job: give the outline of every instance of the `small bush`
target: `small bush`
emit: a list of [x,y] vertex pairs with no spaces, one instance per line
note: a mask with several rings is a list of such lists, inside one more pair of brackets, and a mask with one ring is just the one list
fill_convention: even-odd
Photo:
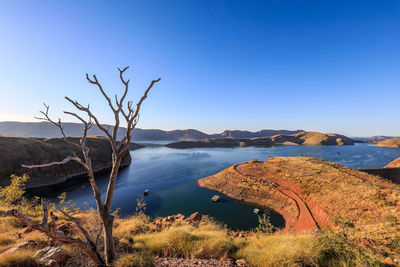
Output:
[[22,199],[24,194],[25,194],[25,183],[29,178],[30,177],[25,174],[22,176],[17,176],[13,174],[11,176],[11,184],[8,186],[4,187],[0,187],[0,199],[5,203],[11,205],[19,203]]
[[270,218],[269,211],[264,211],[263,215],[262,216],[258,216],[258,220],[259,224],[256,228],[256,231],[260,233],[272,233],[278,229],[271,223]]

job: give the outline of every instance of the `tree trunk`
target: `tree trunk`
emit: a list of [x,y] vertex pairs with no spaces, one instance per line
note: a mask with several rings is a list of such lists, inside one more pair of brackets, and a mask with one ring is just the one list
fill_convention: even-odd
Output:
[[106,214],[104,219],[103,217],[104,235],[104,252],[106,264],[107,266],[111,266],[115,258],[115,250],[113,236],[113,216],[109,214]]

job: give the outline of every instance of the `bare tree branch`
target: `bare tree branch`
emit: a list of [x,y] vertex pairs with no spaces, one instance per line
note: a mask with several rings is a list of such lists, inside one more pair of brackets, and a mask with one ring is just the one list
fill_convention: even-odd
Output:
[[[43,216],[42,223],[38,224],[15,209],[7,211],[4,216],[12,216],[24,223],[30,227],[39,231],[45,234],[52,239],[62,243],[69,244],[73,244],[79,247],[84,250],[97,266],[104,266],[104,261],[93,242],[90,238],[85,242],[78,238],[67,237],[63,232],[56,231],[54,218],[50,223],[47,223],[48,219],[48,215],[47,200],[42,200]],[[83,229],[79,222],[76,223],[80,226],[77,226]]]
[[75,160],[76,157],[70,156],[59,162],[54,162],[42,164],[36,165],[28,165],[22,164],[21,166],[25,168],[31,169],[35,168],[39,168],[48,167],[56,165],[63,165],[69,162],[70,161]]
[[109,131],[102,126],[98,120],[96,116],[95,116],[91,113],[89,105],[86,107],[82,106],[79,102],[75,101],[74,101],[68,97],[65,97],[65,100],[66,99],[71,103],[79,110],[87,113],[89,117],[93,119],[94,120],[97,127],[104,132],[111,142],[113,139]]
[[92,84],[97,85],[100,91],[107,101],[111,109],[115,112],[116,110],[113,105],[112,106],[111,100],[108,96],[103,89],[101,85],[98,81],[96,75],[93,75],[94,80],[92,80],[90,79],[88,74],[86,74],[86,77],[88,81]]
[[120,73],[120,77],[121,81],[125,86],[125,90],[124,93],[119,102],[119,105],[118,105],[120,109],[122,109],[122,105],[125,98],[128,92],[128,89],[130,80],[125,81],[123,77],[123,73],[130,67],[129,66],[125,67],[122,71],[119,67],[118,69]]
[[79,145],[69,140],[68,139],[65,133],[61,123],[61,119],[58,119],[58,122],[55,121],[50,118],[48,114],[49,112],[49,105],[46,105],[44,102],[43,104],[45,107],[45,111],[40,111],[41,115],[42,113],[44,117],[35,117],[36,119],[50,122],[51,123],[57,127],[58,127],[61,133],[64,140],[69,143],[79,148]]

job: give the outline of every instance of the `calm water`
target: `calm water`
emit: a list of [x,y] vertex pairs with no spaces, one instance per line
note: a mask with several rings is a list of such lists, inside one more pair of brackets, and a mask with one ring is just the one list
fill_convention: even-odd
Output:
[[[137,196],[146,189],[150,189],[150,194],[145,199],[147,203],[146,213],[151,216],[166,216],[179,213],[187,215],[197,211],[201,213],[210,215],[232,229],[251,229],[258,225],[257,217],[253,212],[254,206],[223,197],[221,202],[215,204],[209,200],[216,193],[205,189],[199,188],[196,183],[197,179],[208,176],[236,163],[255,159],[264,160],[271,156],[287,156],[310,155],[321,158],[354,168],[367,168],[382,167],[394,159],[400,156],[400,149],[382,148],[360,143],[353,146],[283,146],[272,148],[255,148],[251,147],[239,148],[172,149],[161,146],[151,146],[131,152],[133,160],[131,165],[120,172],[114,195],[113,208],[121,208],[122,216],[135,213]],[[82,186],[71,188],[66,188],[68,198],[73,200],[79,206],[95,206],[90,185],[87,183]],[[272,213],[271,218],[273,225],[282,226],[284,222],[280,214]],[[99,177],[98,182],[102,191],[106,190],[107,177]],[[53,196],[62,192],[54,192]]]

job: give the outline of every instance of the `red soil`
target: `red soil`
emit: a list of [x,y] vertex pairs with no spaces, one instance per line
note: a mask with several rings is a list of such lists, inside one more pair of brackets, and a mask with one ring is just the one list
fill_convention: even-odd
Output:
[[[396,190],[400,190],[400,186],[394,185],[390,183],[386,183],[382,181],[380,181],[376,182],[369,178],[367,174],[363,177],[346,172],[346,170],[341,168],[341,172],[345,172],[345,173],[354,177],[358,179],[360,179],[375,185],[379,187],[384,188]],[[264,162],[267,164],[296,171],[307,173],[311,175],[318,176],[322,177],[322,175],[317,175],[308,171],[297,166],[288,164],[283,162]],[[334,179],[342,179],[342,177],[338,176],[334,176],[330,175],[329,177],[325,176],[324,175],[325,178]]]
[[[251,174],[244,170],[248,163],[234,165],[234,169],[239,173],[248,177],[251,177],[260,181],[268,182],[272,182],[276,185],[276,189],[278,190],[289,198],[295,201],[298,209],[298,217],[293,220],[293,218],[287,218],[287,214],[282,214],[287,222],[289,221],[293,222],[291,224],[287,224],[284,231],[287,231],[293,229],[297,232],[312,231],[316,230],[320,228],[320,226],[312,212],[310,208],[310,204],[301,197],[300,190],[297,186],[288,182],[270,178],[266,179],[266,177],[259,177],[255,175]],[[311,205],[317,212],[319,218],[324,227],[329,220],[326,214],[320,209],[316,209],[317,206],[312,203]]]

